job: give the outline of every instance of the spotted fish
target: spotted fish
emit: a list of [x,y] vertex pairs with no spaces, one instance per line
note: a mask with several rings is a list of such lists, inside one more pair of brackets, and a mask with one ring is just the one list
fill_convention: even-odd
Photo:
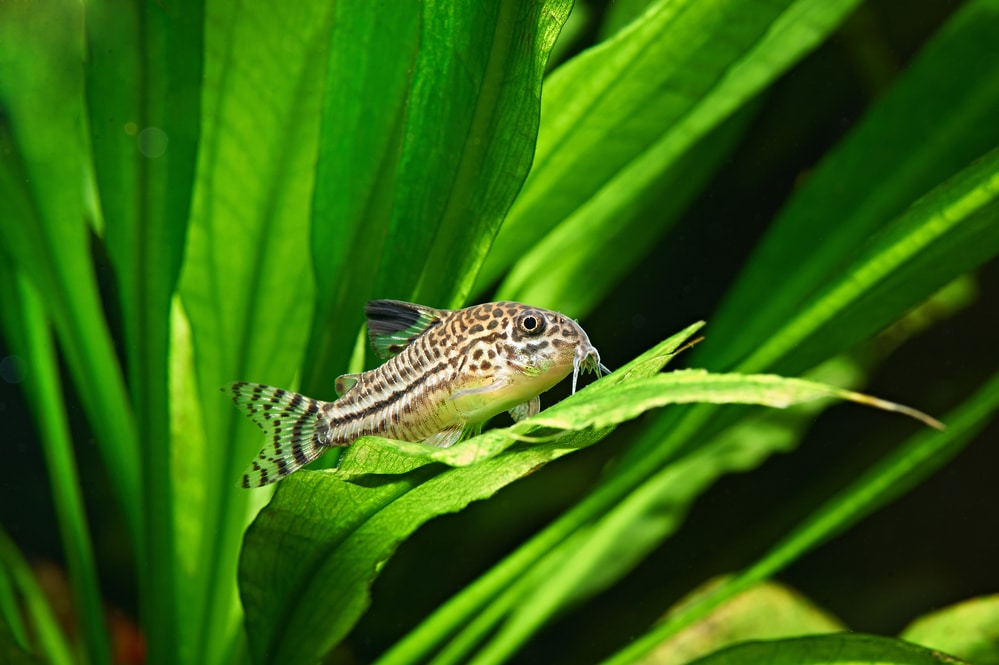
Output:
[[328,448],[347,446],[361,436],[374,435],[443,447],[451,446],[467,434],[477,432],[486,420],[506,410],[518,421],[540,412],[540,395],[571,373],[573,393],[581,370],[602,374],[609,372],[580,325],[560,313],[513,302],[488,303],[452,311],[392,300],[373,300],[366,307],[369,339],[374,349],[387,362],[372,371],[341,376],[335,381],[339,399],[329,403],[263,384],[236,382],[222,389],[266,432],[269,441],[244,473],[241,486],[251,488],[273,483],[319,457]]

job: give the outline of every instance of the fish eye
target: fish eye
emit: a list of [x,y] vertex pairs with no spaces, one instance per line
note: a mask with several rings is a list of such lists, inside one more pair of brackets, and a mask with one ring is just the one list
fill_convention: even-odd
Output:
[[518,317],[517,324],[521,332],[527,335],[536,335],[540,334],[545,330],[546,324],[544,317],[532,312],[525,312]]

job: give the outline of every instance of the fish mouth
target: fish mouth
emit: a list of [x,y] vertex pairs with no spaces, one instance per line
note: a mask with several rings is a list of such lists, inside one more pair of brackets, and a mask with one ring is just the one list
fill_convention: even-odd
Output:
[[580,372],[587,372],[596,373],[598,378],[604,375],[611,373],[611,370],[601,363],[599,353],[595,347],[589,344],[577,346],[573,362],[572,385],[572,394],[575,394],[577,387],[577,382]]

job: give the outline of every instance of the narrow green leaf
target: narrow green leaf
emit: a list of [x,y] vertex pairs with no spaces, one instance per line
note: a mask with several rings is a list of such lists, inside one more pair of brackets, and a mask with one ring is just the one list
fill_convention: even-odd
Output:
[[142,576],[146,638],[153,663],[177,663],[177,591],[175,579],[175,543],[169,430],[168,349],[170,308],[186,239],[200,117],[203,11],[202,2],[186,3],[183,11],[169,12],[153,4],[125,5],[100,0],[87,4],[87,96],[95,170],[104,220],[106,250],[115,268],[123,317],[131,393],[142,446],[142,472],[147,543],[147,573]]
[[477,2],[467,1],[393,5],[390,13],[377,3],[340,2],[332,38],[315,201],[313,253],[319,297],[303,384],[307,393],[320,396],[332,393],[329,377],[344,372],[360,324],[363,302],[372,297],[396,297],[445,307],[462,304],[494,235],[528,172],[537,128],[541,79],[549,53],[572,4],[570,0]]
[[43,305],[25,277],[16,278],[4,267],[0,267],[0,302],[6,310],[20,312],[16,320],[5,320],[5,337],[30,369],[23,384],[27,399],[41,431],[42,446],[57,515],[61,543],[69,574],[69,581],[84,651],[92,665],[111,664],[111,652],[89,526],[86,517],[67,415],[63,403],[56,350],[46,319]]
[[[975,269],[999,251],[999,153],[998,147],[915,203],[901,216],[868,240],[867,245],[843,272],[846,277],[832,282],[786,322],[777,334],[772,333],[738,366],[745,371],[766,367],[805,367],[866,337],[962,273]],[[817,337],[804,352],[800,345],[813,334]],[[828,324],[838,318],[835,327]]]
[[101,307],[89,246],[88,208],[84,194],[89,175],[84,134],[83,89],[83,18],[81,6],[56,3],[5,3],[0,6],[0,60],[4,74],[0,78],[0,240],[15,269],[29,279],[53,319],[62,350],[88,418],[97,438],[100,453],[140,557],[144,544],[136,427],[121,371]]
[[[646,205],[663,198],[662,186],[687,187],[678,169],[685,153],[831,32],[858,1],[702,0],[654,3],[647,12],[605,42],[580,55],[554,73],[546,83],[536,160],[524,189],[513,206],[479,279],[480,288],[489,284],[523,255],[527,256],[500,289],[533,302],[546,294],[540,279],[551,258],[588,236],[602,235],[623,246],[636,233],[648,237]],[[700,181],[719,159],[712,154],[731,140],[711,144],[702,154],[682,162],[696,165]],[[572,275],[556,274],[555,297],[580,297],[569,294]],[[584,245],[583,265],[592,265],[599,260],[599,244]],[[651,244],[637,241],[628,253],[639,257]],[[580,276],[582,266],[570,264],[557,269]],[[684,201],[696,193],[696,189],[679,195]],[[669,221],[679,210],[666,210],[665,217]]]
[[901,633],[900,637],[909,642],[948,653],[978,665],[999,665],[999,595],[991,595],[962,602],[933,612],[916,620]]
[[[740,432],[724,437],[669,465],[630,493],[622,482],[621,500],[595,523],[580,529],[575,537],[551,552],[541,566],[552,572],[524,588],[525,596],[512,608],[508,620],[476,657],[476,664],[502,663],[559,609],[610,585],[640,561],[656,544],[679,527],[692,500],[705,491],[721,474],[755,467],[773,452],[773,445],[787,438],[781,430],[777,436],[746,440]],[[856,393],[804,380],[765,375],[717,375],[687,370],[623,383],[569,404],[567,400],[531,419],[535,422],[563,428],[587,426],[600,427],[632,418],[648,409],[670,403],[701,402],[759,404],[781,408],[822,398],[837,397],[906,413],[936,427],[938,422],[914,411]]]
[[886,637],[853,633],[838,634],[759,642],[750,642],[734,646],[706,657],[693,661],[690,665],[737,665],[765,663],[777,665],[956,665],[962,661],[942,653],[921,648],[896,639]]
[[[966,178],[980,177],[981,193],[989,199],[986,169],[995,169],[995,155],[969,167],[971,162],[999,144],[999,123],[991,122],[999,113],[999,56],[994,47],[999,30],[999,1],[977,0],[964,5],[930,41],[894,85],[838,147],[825,158],[782,211],[712,320],[712,328],[726,343],[697,350],[697,364],[725,371],[753,355],[753,364],[739,366],[740,371],[773,371],[796,374],[825,355],[803,352],[797,363],[778,366],[761,364],[777,350],[792,343],[788,338],[764,352],[758,349],[792,321],[803,319],[802,309],[814,312],[816,298],[856,278],[850,267],[862,253],[871,258],[871,236],[885,240],[887,221],[897,217],[913,222],[905,238],[896,239],[910,249],[924,243],[923,261],[897,264],[898,277],[863,305],[864,313],[880,312],[869,321],[859,315],[848,324],[837,311],[835,326],[827,325],[829,318],[811,318],[813,330],[823,327],[841,342],[834,354],[874,331],[960,273],[972,269],[996,251],[996,223],[946,224]],[[916,210],[909,206],[936,186],[936,193]],[[965,173],[947,185],[937,186],[963,168]],[[971,215],[964,213],[952,222],[972,222]],[[814,242],[818,232],[823,242]],[[801,350],[802,341],[792,342]]]
[[33,572],[2,525],[0,525],[0,564],[11,581],[23,603],[25,618],[34,637],[34,644],[47,665],[74,665],[73,652],[61,630],[53,609],[49,604],[45,594],[36,581]]
[[4,621],[0,619],[0,662],[4,662],[8,665],[40,665],[41,662],[25,651],[23,646],[15,636],[10,626]]
[[671,616],[607,661],[615,665],[633,662],[665,639],[699,620],[715,607],[755,584],[772,576],[809,550],[852,525],[878,508],[900,496],[938,469],[960,451],[999,412],[999,373],[992,376],[972,397],[945,417],[949,428],[944,431],[924,431],[912,437],[808,517],[790,534],[771,548],[769,552],[750,567],[706,597]]

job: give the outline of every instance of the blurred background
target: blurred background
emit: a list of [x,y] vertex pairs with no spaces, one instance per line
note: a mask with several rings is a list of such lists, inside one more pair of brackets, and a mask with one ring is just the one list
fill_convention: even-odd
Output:
[[[820,159],[849,130],[961,2],[873,0],[863,5],[828,42],[803,60],[764,94],[741,143],[673,227],[582,323],[608,366],[615,368],[695,320],[707,320],[705,345],[727,344],[712,334],[711,315],[771,220]],[[727,476],[696,503],[682,530],[611,590],[552,624],[518,656],[517,662],[586,663],[616,648],[650,624],[668,604],[688,591],[685,580],[729,572],[745,565],[837,488],[868,466],[913,427],[908,421],[854,405],[839,405],[822,414],[794,454],[775,456],[753,473]],[[966,450],[924,485],[792,565],[779,577],[857,631],[894,634],[916,616],[950,603],[999,590],[999,482],[999,424],[993,423]],[[617,434],[596,446],[557,461],[464,511],[432,520],[402,545],[374,585],[374,604],[341,649],[341,657],[367,663],[440,604],[584,495],[627,445],[642,420],[620,427]],[[999,367],[999,264],[994,260],[956,288],[949,307],[924,312],[931,324],[924,330],[895,329],[873,342],[890,352],[864,391],[941,416]],[[19,386],[25,367],[0,341],[0,415],[4,422],[5,460],[0,492],[0,521],[31,562],[58,609],[69,594],[48,481],[37,434]],[[104,596],[112,616],[120,662],[141,662],[134,557],[78,398],[71,395],[69,412]],[[579,1],[560,41],[553,66],[593,43],[609,4]],[[112,272],[97,243],[94,257],[106,303],[116,302]],[[567,394],[566,385],[542,397],[547,405]],[[109,307],[108,317],[120,341],[120,315]],[[650,588],[660,597],[647,603]],[[67,375],[64,390],[75,390]]]

